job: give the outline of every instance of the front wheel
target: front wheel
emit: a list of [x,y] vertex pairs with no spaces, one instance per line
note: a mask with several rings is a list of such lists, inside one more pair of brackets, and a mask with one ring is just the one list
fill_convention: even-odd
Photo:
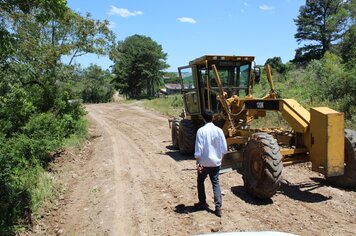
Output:
[[256,133],[251,136],[245,149],[244,154],[243,179],[246,190],[254,197],[261,199],[267,199],[272,197],[276,192],[280,186],[280,182],[282,177],[282,171],[283,167],[282,156],[280,152],[280,148],[276,140],[271,135],[264,133]]
[[344,175],[332,177],[327,178],[327,180],[330,184],[341,187],[347,188],[351,188],[356,187],[356,131],[348,129],[345,129],[345,141],[344,154],[345,164]]

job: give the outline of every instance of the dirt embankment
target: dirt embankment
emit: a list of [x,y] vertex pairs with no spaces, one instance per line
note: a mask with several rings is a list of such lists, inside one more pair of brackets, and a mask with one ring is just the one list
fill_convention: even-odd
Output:
[[[284,168],[283,175],[284,179],[281,188],[271,200],[262,202],[252,199],[244,190],[241,176],[234,171],[220,176],[223,193],[223,217],[219,218],[207,211],[195,211],[193,205],[197,200],[195,162],[192,157],[185,157],[171,149],[170,131],[166,117],[148,111],[136,106],[114,103],[103,104],[87,105],[88,117],[92,124],[91,131],[93,137],[82,150],[73,153],[69,151],[57,161],[54,167],[67,189],[66,193],[58,199],[57,209],[43,214],[43,218],[35,222],[33,235],[190,235],[214,232],[249,231],[280,231],[303,235],[356,235],[356,192],[343,190],[325,185],[321,176],[310,171],[306,163]],[[207,179],[206,188],[210,209],[214,210],[211,186]]]

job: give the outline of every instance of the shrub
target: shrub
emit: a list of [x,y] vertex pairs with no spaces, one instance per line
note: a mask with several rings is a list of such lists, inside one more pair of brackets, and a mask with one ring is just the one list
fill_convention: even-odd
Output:
[[31,156],[39,160],[44,167],[49,160],[49,152],[61,146],[64,138],[59,122],[56,118],[52,113],[42,113],[32,117],[29,121],[24,128],[24,134],[28,136],[31,141]]
[[38,168],[39,166],[37,162],[33,157],[31,153],[31,141],[26,135],[19,135],[7,140],[3,138],[0,143],[0,170],[1,168],[0,177],[0,229],[6,226],[18,224],[29,224],[29,215],[31,211],[31,189],[33,189],[37,182],[33,181],[37,174]]

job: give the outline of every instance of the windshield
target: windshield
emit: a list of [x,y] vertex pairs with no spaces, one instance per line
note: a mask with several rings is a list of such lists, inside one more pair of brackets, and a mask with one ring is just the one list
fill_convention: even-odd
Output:
[[[236,63],[234,65],[224,66],[217,66],[218,73],[224,90],[231,90],[232,94],[228,95],[247,95],[250,69],[250,63],[248,62],[244,64]],[[205,68],[201,68],[200,71],[201,80],[205,88],[207,85],[207,74],[209,82],[210,86],[213,91],[218,89],[218,85],[217,85],[214,72],[211,66],[207,72]]]
[[[248,95],[248,90],[250,74],[250,70],[251,62],[247,61],[217,61],[215,62],[211,62],[210,65],[215,64],[217,68],[224,92],[226,92],[228,97],[235,95],[240,97],[244,97]],[[209,109],[216,112],[218,104],[217,99],[216,100],[219,89],[215,77],[214,70],[213,72],[212,66],[209,66],[207,71],[206,67],[203,66],[199,68],[198,73],[201,89],[200,93],[202,94],[202,101],[201,101],[203,109]],[[208,85],[210,85],[210,89],[207,89]]]

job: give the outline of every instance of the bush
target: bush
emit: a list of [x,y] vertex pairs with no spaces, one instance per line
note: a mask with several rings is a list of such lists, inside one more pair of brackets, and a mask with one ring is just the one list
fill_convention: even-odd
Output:
[[345,68],[345,65],[341,65],[341,59],[335,55],[327,52],[321,60],[317,61],[312,61],[307,68],[307,72],[309,75],[310,80],[308,88],[312,96],[321,101],[324,101],[330,104],[332,108],[344,112],[347,119],[351,119],[356,109],[356,68]]
[[28,216],[31,211],[31,195],[30,193],[36,183],[34,179],[37,175],[38,168],[39,166],[36,160],[31,153],[31,141],[26,135],[20,135],[9,139],[4,139],[0,140],[0,170],[1,168],[0,177],[0,229],[6,226],[9,226],[17,224],[28,224],[29,218]]
[[24,128],[24,133],[31,141],[31,156],[39,160],[44,167],[49,160],[49,152],[52,151],[61,146],[64,138],[63,133],[60,126],[60,123],[52,113],[42,113],[32,117],[29,121]]
[[5,83],[0,83],[0,131],[8,137],[10,137],[14,134],[18,133],[21,129],[26,123],[31,115],[36,111],[36,109],[30,100],[24,88],[22,88],[17,84],[12,84],[3,82]]
[[45,169],[50,159],[49,153],[62,146],[67,137],[80,132],[85,133],[86,127],[82,119],[76,120],[69,114],[64,114],[60,117],[48,112],[33,115],[28,122],[23,128],[23,133],[15,135],[11,138],[6,138],[4,133],[0,133],[0,229],[0,233],[9,232],[13,231],[15,225],[28,225],[31,220],[31,212],[37,208],[40,202],[51,194],[51,190],[52,181],[49,175],[45,173]]

